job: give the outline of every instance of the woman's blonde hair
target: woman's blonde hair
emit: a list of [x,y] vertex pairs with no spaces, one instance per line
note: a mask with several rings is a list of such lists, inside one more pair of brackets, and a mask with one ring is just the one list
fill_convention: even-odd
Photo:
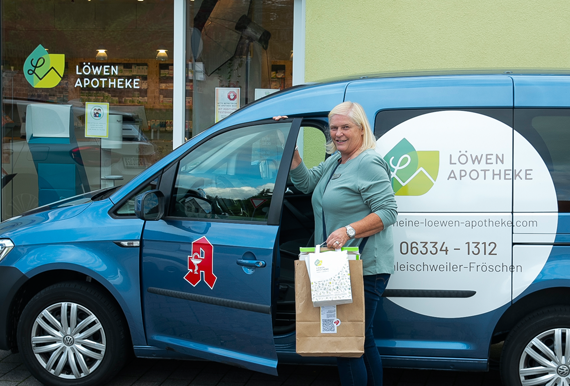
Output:
[[[347,116],[352,122],[363,130],[363,142],[360,148],[361,152],[368,149],[376,149],[376,140],[364,110],[361,105],[355,102],[346,101],[336,106],[330,111],[328,116],[329,122],[334,115],[340,115]],[[326,145],[327,153],[331,154],[337,151],[336,145],[331,137]]]

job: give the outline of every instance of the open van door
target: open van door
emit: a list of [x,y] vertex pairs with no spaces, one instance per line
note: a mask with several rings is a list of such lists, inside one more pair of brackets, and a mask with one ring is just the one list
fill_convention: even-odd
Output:
[[146,221],[143,237],[142,250],[142,279],[145,326],[149,345],[204,359],[232,364],[252,370],[276,375],[277,357],[273,338],[272,315],[272,294],[279,220],[285,187],[301,119],[289,119],[277,122],[267,121],[247,124],[222,130],[211,135],[165,171],[160,189],[166,196],[165,214],[159,221]]

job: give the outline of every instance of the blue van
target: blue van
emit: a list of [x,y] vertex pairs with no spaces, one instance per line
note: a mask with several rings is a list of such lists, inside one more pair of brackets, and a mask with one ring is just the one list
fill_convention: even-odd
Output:
[[[310,362],[295,353],[294,263],[300,247],[315,245],[311,197],[296,190],[287,177],[294,149],[298,143],[308,164],[324,160],[328,110],[346,100],[358,102],[365,108],[378,141],[377,150],[389,163],[400,216],[393,229],[396,253],[395,267],[376,320],[377,345],[386,366],[435,369],[488,370],[490,345],[502,341],[501,372],[505,385],[548,385],[570,383],[570,76],[499,73],[466,75],[389,76],[301,86],[268,96],[238,111],[192,139],[122,187],[100,190],[41,207],[0,223],[0,348],[18,351],[33,375],[47,385],[102,385],[120,369],[131,351],[138,357],[203,358],[276,375],[277,362]],[[290,119],[274,122],[274,115],[288,115]]]

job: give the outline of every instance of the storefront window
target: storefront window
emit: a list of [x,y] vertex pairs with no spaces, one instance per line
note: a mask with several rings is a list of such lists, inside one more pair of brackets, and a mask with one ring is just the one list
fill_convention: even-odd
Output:
[[293,0],[244,0],[240,1],[220,0],[189,1],[187,3],[187,43],[186,124],[187,128],[186,137],[200,133],[232,112],[268,94],[290,87],[292,83],[293,11]]
[[[173,134],[184,132],[186,140],[203,131],[232,112],[270,93],[290,87],[292,82],[293,0],[45,0],[2,0],[1,64],[2,74],[2,165],[1,218],[6,219],[33,208],[88,191],[125,184],[173,149]],[[186,1],[186,93],[185,100],[174,100],[174,4]],[[173,107],[186,105],[185,122],[173,123]]]
[[32,208],[88,191],[124,184],[172,150],[173,63],[173,36],[174,0],[43,0],[2,0],[2,195],[2,220],[17,215]]

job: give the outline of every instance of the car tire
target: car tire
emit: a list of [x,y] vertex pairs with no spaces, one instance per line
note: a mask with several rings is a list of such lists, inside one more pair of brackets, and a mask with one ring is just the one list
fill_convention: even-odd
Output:
[[[17,340],[23,361],[33,376],[45,385],[62,386],[80,386],[103,385],[117,373],[124,365],[129,353],[128,347],[130,341],[120,310],[108,296],[94,286],[83,282],[64,282],[47,287],[32,298],[23,311],[18,324]],[[62,320],[63,313],[68,316]]]
[[570,356],[570,307],[560,306],[547,308],[533,313],[519,322],[509,334],[504,344],[500,364],[501,376],[504,384],[510,386],[533,385],[570,385],[570,366],[569,362]]

